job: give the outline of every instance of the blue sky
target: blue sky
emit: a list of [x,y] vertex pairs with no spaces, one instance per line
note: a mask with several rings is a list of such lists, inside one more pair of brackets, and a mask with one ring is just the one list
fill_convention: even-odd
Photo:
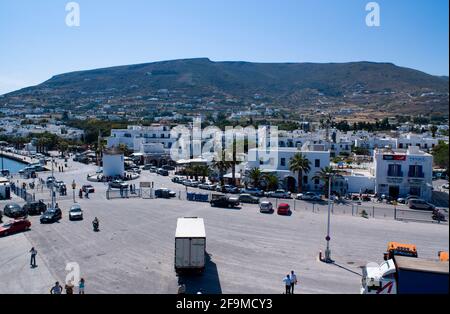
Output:
[[381,10],[381,27],[367,28],[365,21],[367,13],[365,7],[369,0],[131,0],[78,0],[81,10],[81,27],[71,28],[65,25],[66,13],[65,6],[68,1],[58,0],[0,0],[0,94],[42,82],[57,74],[78,70],[182,58],[207,57],[214,61],[235,60],[262,62],[330,62],[365,61],[392,62],[398,65],[414,68],[435,75],[448,75],[449,61],[449,0],[378,0]]

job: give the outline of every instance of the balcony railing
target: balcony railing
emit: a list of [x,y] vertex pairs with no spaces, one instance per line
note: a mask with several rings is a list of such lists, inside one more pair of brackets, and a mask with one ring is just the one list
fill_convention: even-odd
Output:
[[403,177],[403,172],[401,171],[393,172],[395,171],[388,171],[388,172],[387,176],[390,177]]
[[420,173],[410,172],[408,173],[408,177],[413,178],[423,178],[425,177],[424,173]]

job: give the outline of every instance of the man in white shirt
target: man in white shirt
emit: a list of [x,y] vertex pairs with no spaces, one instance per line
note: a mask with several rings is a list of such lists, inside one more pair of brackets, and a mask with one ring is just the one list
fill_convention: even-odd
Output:
[[283,283],[285,284],[286,293],[285,291],[286,294],[290,294],[291,282],[289,274],[283,279]]
[[297,283],[297,277],[295,273],[293,272],[295,271],[291,271],[290,278],[290,288],[291,294],[294,294],[294,287]]

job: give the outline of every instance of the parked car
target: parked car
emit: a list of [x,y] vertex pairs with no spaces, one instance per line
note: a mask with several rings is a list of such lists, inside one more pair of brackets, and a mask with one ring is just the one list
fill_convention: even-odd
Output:
[[91,193],[95,193],[95,189],[92,185],[88,184],[87,185],[83,185],[82,187],[82,191],[86,193],[86,192]]
[[2,225],[0,225],[0,237],[8,236],[8,235],[12,234],[29,230],[31,226],[31,222],[29,220],[25,219],[22,219],[18,220],[14,220],[6,223]]
[[28,214],[26,210],[26,207],[25,209],[19,205],[15,203],[10,203],[6,205],[5,206],[3,212],[4,216],[15,219],[23,217],[26,217]]
[[162,166],[162,169],[169,171],[171,171],[175,170],[175,167],[169,165],[166,165]]
[[278,205],[277,212],[280,215],[289,215],[291,211],[290,210],[290,205],[285,203],[281,203]]
[[62,220],[62,212],[60,208],[56,207],[54,208],[50,208],[41,215],[40,220],[41,223],[51,223],[59,221],[61,218]]
[[141,169],[138,167],[134,167],[130,169],[131,172],[139,174],[141,173]]
[[408,205],[410,209],[428,210],[431,211],[435,210],[435,206],[433,204],[429,203],[424,200],[420,199],[411,199],[408,201]]
[[222,189],[222,186],[218,185],[216,188],[216,191],[219,192],[223,192],[232,194],[236,194],[239,193],[239,189],[237,187],[230,185],[224,185]]
[[184,178],[177,176],[174,177],[170,180],[174,183],[176,183],[181,184],[184,179]]
[[164,176],[169,176],[169,172],[166,170],[162,168],[160,168],[157,170],[157,174]]
[[156,173],[158,169],[157,167],[153,166],[151,166],[149,170],[151,174],[152,173]]
[[258,204],[259,202],[259,198],[256,197],[249,194],[240,194],[239,199],[240,202],[243,203]]
[[291,197],[291,196],[290,192],[288,192],[282,189],[277,189],[279,190],[268,192],[267,195],[268,197],[275,198],[290,199]]
[[264,196],[264,192],[261,190],[257,188],[245,188],[241,190],[240,193],[245,194],[249,194],[253,196],[259,197],[263,197]]
[[69,211],[69,219],[70,221],[77,220],[83,220],[83,212],[80,205],[79,204],[76,204],[72,205]]
[[142,168],[142,170],[149,170],[154,166],[151,164],[145,164]]
[[160,188],[160,189],[155,190],[155,197],[158,198],[173,198],[177,196],[177,193],[168,189],[164,188]]
[[40,215],[46,211],[47,210],[47,206],[41,199],[40,201],[27,203],[23,206],[23,210],[24,208],[28,214],[29,215]]
[[301,193],[297,195],[297,199],[299,200],[310,201],[319,201],[321,200],[321,196],[313,192],[308,192],[304,193]]
[[190,179],[186,180],[183,181],[183,185],[190,187],[198,187],[200,183],[199,182],[194,180],[188,180]]
[[441,187],[442,189],[449,190],[449,184],[447,183],[448,184],[443,184]]
[[127,185],[126,184],[123,180],[113,180],[113,181],[109,183],[109,187],[112,188],[122,188]]
[[207,183],[203,183],[198,185],[198,187],[201,189],[214,191],[216,187],[216,185],[215,184]]
[[260,212],[263,213],[272,213],[274,212],[273,205],[271,202],[267,201],[264,201],[259,204]]
[[409,196],[408,196],[404,198],[398,198],[397,201],[398,203],[405,204],[407,205],[411,199],[418,199],[418,197],[416,196],[411,195]]
[[214,195],[213,193],[210,203],[212,207],[231,208],[235,208],[239,206],[240,205],[239,200],[240,199],[228,197],[224,195]]

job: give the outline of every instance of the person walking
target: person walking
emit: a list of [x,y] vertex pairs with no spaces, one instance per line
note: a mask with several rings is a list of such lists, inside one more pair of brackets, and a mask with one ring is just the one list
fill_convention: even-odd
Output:
[[292,269],[290,276],[291,285],[290,290],[291,288],[291,294],[294,294],[294,288],[296,284],[297,286],[297,277],[293,270]]
[[63,289],[61,285],[60,285],[58,281],[57,283],[56,281],[55,286],[52,287],[50,291],[50,294],[62,294]]
[[84,278],[81,278],[79,282],[79,294],[85,294],[85,282]]
[[73,284],[69,282],[70,283],[66,283],[65,286],[66,295],[67,294],[73,294],[73,290],[74,286]]
[[36,263],[36,259],[37,251],[33,246],[29,252],[31,253],[30,264],[31,268],[35,268],[37,266]]
[[290,291],[291,286],[291,282],[289,274],[288,273],[284,279],[283,278],[283,282],[285,285],[285,294],[291,294]]

